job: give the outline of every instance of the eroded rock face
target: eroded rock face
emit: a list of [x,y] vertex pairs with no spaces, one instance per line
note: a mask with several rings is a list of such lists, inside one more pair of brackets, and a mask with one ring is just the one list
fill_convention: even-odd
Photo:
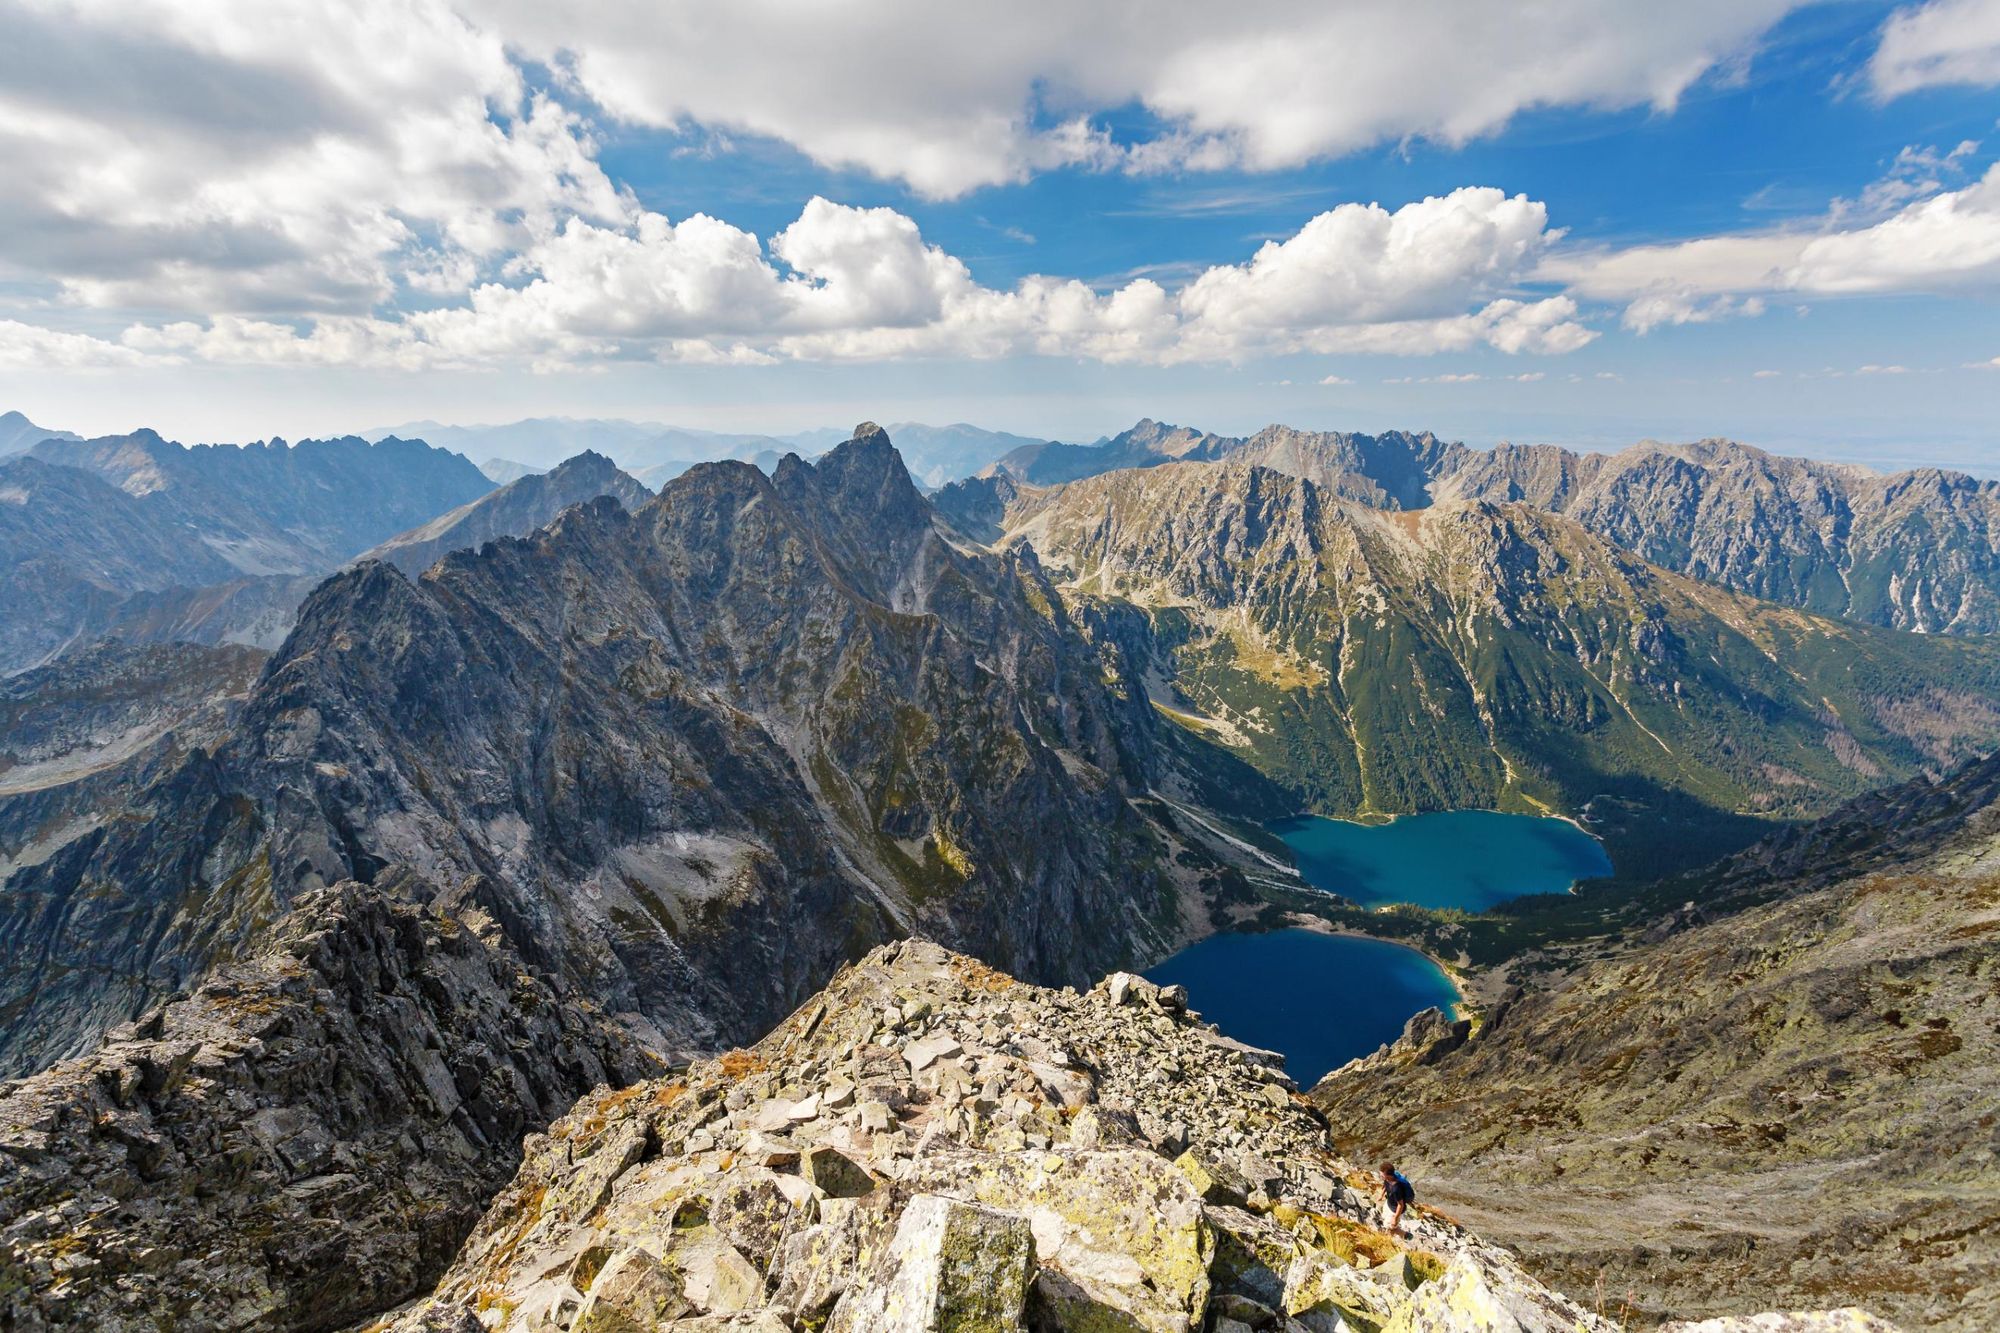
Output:
[[[1375,1228],[1376,1200],[1366,1178],[1328,1150],[1323,1126],[1271,1055],[1226,1040],[1142,978],[1123,977],[1083,995],[1032,988],[930,943],[908,941],[873,951],[754,1047],[695,1064],[686,1073],[588,1097],[530,1145],[518,1176],[497,1199],[430,1301],[404,1316],[397,1329],[621,1330],[630,1310],[656,1310],[660,1328],[762,1327],[803,1330],[1109,1330],[1184,1333],[1237,1326],[1291,1333],[1347,1328],[1474,1329],[1422,1313],[1455,1308],[1464,1285],[1522,1329],[1587,1333],[1612,1327],[1526,1277],[1509,1257],[1440,1217],[1418,1213],[1401,1242]],[[1191,1158],[1227,1163],[1248,1192],[1231,1203],[1208,1200]]]
[[0,1325],[24,1330],[86,1328],[112,1333],[162,1329],[337,1329],[426,1289],[520,1157],[520,1142],[592,1086],[635,1078],[658,1066],[591,1007],[529,976],[513,951],[489,942],[492,931],[395,901],[387,890],[350,882],[304,895],[255,959],[218,970],[191,993],[118,1030],[98,1053],[0,1087]]

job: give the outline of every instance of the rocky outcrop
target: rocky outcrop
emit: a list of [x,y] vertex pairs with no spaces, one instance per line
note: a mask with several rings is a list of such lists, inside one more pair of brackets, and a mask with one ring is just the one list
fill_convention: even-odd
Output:
[[1492,1005],[1466,1039],[1434,1023],[1414,1025],[1403,1041],[1331,1075],[1312,1093],[1343,1141],[1363,1143],[1405,1161],[1423,1196],[1520,1252],[1533,1271],[1584,1299],[1603,1298],[1643,1324],[1667,1317],[1743,1315],[1714,1329],[1872,1328],[1866,1320],[1790,1323],[1748,1313],[1769,1304],[1852,1305],[1915,1327],[1974,1332],[2000,1323],[1996,1105],[1992,1072],[2000,1058],[2000,757],[1858,800],[1817,827],[1774,838],[1685,887],[1703,895],[1710,912],[1674,912],[1583,964]]
[[632,1080],[658,1067],[586,1001],[531,976],[475,910],[450,918],[393,900],[409,893],[346,883],[304,895],[252,960],[221,968],[188,994],[117,1030],[98,1053],[0,1088],[0,1326],[25,1330],[329,1330],[342,1328],[426,1289],[520,1159],[520,1142],[594,1085]]
[[365,552],[358,560],[385,560],[413,578],[452,550],[474,549],[497,538],[525,536],[550,523],[567,508],[608,494],[629,511],[639,509],[653,494],[601,454],[586,451],[566,460],[549,472],[522,476],[502,485],[500,489],[440,515]]
[[1029,555],[962,550],[912,484],[885,435],[871,426],[813,465],[791,458],[770,477],[743,463],[696,467],[635,514],[606,497],[572,509],[543,533],[448,556],[416,582],[372,561],[323,584],[251,695],[232,739],[133,794],[129,813],[14,874],[0,903],[0,994],[7,1006],[0,1067],[19,1070],[86,1049],[104,1028],[196,977],[302,891],[395,863],[416,865],[438,884],[477,878],[481,902],[530,961],[576,983],[666,1048],[707,1049],[757,1035],[869,945],[918,928],[1043,980],[1080,980],[1164,952],[1207,927],[1205,898],[1239,852],[1144,799],[1188,753],[1158,744],[1154,713],[1092,609],[1072,610]]
[[1097,1329],[1174,1333],[1359,1329],[1608,1332],[1613,1326],[1526,1277],[1509,1257],[1440,1216],[1421,1209],[1399,1239],[1379,1230],[1374,1192],[1362,1175],[1328,1150],[1323,1123],[1297,1094],[1276,1056],[1229,1041],[1186,1010],[1186,995],[1119,974],[1085,994],[1039,990],[926,942],[908,941],[871,952],[759,1043],[663,1079],[591,1095],[530,1145],[518,1176],[494,1203],[429,1302],[397,1323],[398,1330],[819,1329],[849,1331]]

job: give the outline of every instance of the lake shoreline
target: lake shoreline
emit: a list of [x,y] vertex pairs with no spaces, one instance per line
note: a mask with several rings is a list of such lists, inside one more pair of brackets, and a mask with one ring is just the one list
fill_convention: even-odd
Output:
[[[1286,928],[1306,929],[1320,935],[1370,940],[1404,949],[1425,958],[1443,974],[1455,993],[1450,1017],[1455,1020],[1466,1015],[1459,1011],[1469,1006],[1477,1008],[1479,1003],[1468,990],[1468,980],[1461,974],[1458,963],[1441,958],[1429,950],[1408,942],[1334,923],[1324,918],[1302,914],[1295,914]],[[1237,931],[1224,930],[1215,933],[1261,933],[1256,931]]]
[[1284,1054],[1287,1070],[1302,1087],[1311,1087],[1327,1074],[1400,1039],[1413,1015],[1435,1008],[1457,1015],[1466,1002],[1460,984],[1449,968],[1423,950],[1356,931],[1329,928],[1330,923],[1300,913],[1274,928],[1222,930],[1145,972],[1152,982],[1186,986],[1190,1006],[1232,1038]]

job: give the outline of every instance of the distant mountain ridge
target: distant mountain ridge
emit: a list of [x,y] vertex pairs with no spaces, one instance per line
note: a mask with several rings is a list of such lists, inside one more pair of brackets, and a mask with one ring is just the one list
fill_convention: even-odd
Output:
[[419,442],[390,439],[373,446],[357,439],[186,448],[145,429],[129,435],[86,440],[45,440],[0,466],[0,675],[32,666],[73,645],[122,628],[138,637],[275,644],[270,627],[284,625],[309,583],[375,543],[489,492],[494,486],[461,456]]
[[78,440],[83,437],[69,431],[38,426],[16,409],[0,414],[0,458],[23,452],[47,439]]
[[[1450,500],[1518,501],[1571,517],[1601,535],[1661,566],[1763,598],[1866,623],[1929,633],[2000,633],[2000,482],[1931,468],[1884,475],[1856,466],[1784,457],[1723,439],[1678,445],[1646,441],[1614,454],[1580,453],[1548,444],[1476,450],[1426,434],[1311,432],[1273,425],[1249,437],[1229,437],[1143,420],[1131,429],[1090,446],[1046,446],[1013,451],[980,474],[1033,486],[1062,484],[1115,470],[1229,458],[1308,478],[1331,493],[1383,509],[1411,510]],[[950,505],[963,513],[978,502],[958,499]]]
[[[623,419],[533,418],[502,424],[462,426],[423,421],[362,432],[364,439],[405,434],[483,461],[480,467],[501,466],[489,474],[497,483],[518,479],[509,466],[547,469],[586,449],[605,455],[647,485],[657,488],[698,462],[728,459],[751,462],[770,472],[784,455],[795,451],[809,458],[844,441],[848,432],[830,427],[785,434],[719,432]],[[972,474],[1008,452],[1046,447],[1054,442],[986,429],[962,422],[941,426],[902,421],[887,426],[914,479],[927,491]]]
[[419,441],[390,437],[371,444],[353,436],[288,444],[283,439],[248,445],[178,445],[147,429],[129,435],[37,446],[31,457],[93,473],[142,503],[159,509],[244,575],[295,574],[330,568],[369,546],[490,491],[494,486],[467,459]]
[[497,538],[525,536],[555,520],[564,509],[609,495],[629,511],[635,511],[652,498],[652,492],[600,454],[585,452],[566,460],[547,473],[530,474],[369,549],[355,560],[379,559],[393,564],[413,578],[451,551],[475,548]]

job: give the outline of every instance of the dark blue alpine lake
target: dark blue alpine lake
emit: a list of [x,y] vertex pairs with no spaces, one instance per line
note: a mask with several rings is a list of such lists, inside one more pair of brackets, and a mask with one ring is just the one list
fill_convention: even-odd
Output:
[[1288,1074],[1307,1087],[1327,1072],[1396,1038],[1411,1015],[1433,1005],[1448,1008],[1458,997],[1448,977],[1421,952],[1376,939],[1328,935],[1298,928],[1257,934],[1220,934],[1201,941],[1152,969],[1147,976],[1158,983],[1186,985],[1194,1007],[1232,1038],[1286,1054]]
[[[1283,1052],[1291,1076],[1303,1085],[1397,1037],[1410,1016],[1432,1005],[1449,1009],[1458,996],[1447,975],[1420,952],[1383,941],[1291,929],[1261,934],[1224,934],[1205,939],[1149,971],[1151,980],[1187,985],[1194,1007],[1236,1039]],[[1522,895],[1567,891],[1576,880],[1611,874],[1611,863],[1596,839],[1563,820],[1485,811],[1458,811],[1410,816],[1377,826],[1305,816],[1275,822],[1269,828],[1287,843],[1308,883],[1368,907],[1400,903],[1477,912]]]

